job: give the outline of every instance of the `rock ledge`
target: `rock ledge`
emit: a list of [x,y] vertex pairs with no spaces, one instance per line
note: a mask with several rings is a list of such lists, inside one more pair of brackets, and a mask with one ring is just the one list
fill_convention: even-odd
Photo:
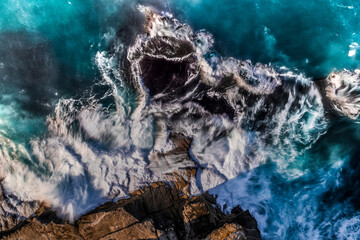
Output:
[[109,239],[210,239],[214,240],[227,239],[260,239],[260,234],[255,220],[248,211],[244,211],[238,207],[229,214],[223,213],[217,205],[214,198],[207,193],[194,197],[190,197],[181,190],[185,187],[186,181],[171,183],[154,183],[133,193],[129,199],[123,199],[116,202],[109,202],[84,215],[73,224],[67,222],[57,218],[56,213],[43,203],[34,215],[7,232],[0,233],[0,238],[5,239]]

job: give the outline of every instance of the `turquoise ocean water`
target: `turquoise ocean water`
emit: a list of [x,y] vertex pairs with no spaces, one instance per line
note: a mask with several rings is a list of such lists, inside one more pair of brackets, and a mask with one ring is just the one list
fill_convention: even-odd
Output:
[[[34,141],[49,138],[49,117],[56,115],[56,107],[61,99],[78,99],[81,106],[83,93],[96,97],[103,90],[102,85],[96,85],[103,77],[104,70],[99,63],[99,54],[113,51],[119,40],[124,49],[133,42],[138,26],[136,4],[147,4],[172,13],[177,19],[188,24],[196,31],[204,29],[212,34],[215,40],[214,52],[219,55],[269,64],[278,69],[286,67],[296,74],[306,76],[314,81],[328,75],[331,71],[354,70],[360,67],[360,2],[340,0],[298,1],[272,0],[226,0],[222,1],[204,0],[157,1],[95,0],[1,0],[0,8],[0,147],[7,150],[10,161],[18,161],[28,167],[37,178],[42,180],[53,175],[52,171],[57,165],[50,167],[43,165],[35,146]],[[280,135],[282,142],[293,146],[291,153],[278,151],[276,143],[270,151],[277,153],[268,155],[266,162],[210,190],[214,194],[218,196],[218,202],[226,211],[238,204],[252,213],[257,220],[263,239],[360,239],[360,126],[358,120],[340,116],[327,119],[324,127],[309,132],[305,131],[308,121],[298,125],[293,133]],[[77,196],[75,184],[92,181],[92,177],[87,176],[80,180],[66,178],[59,184],[58,205],[65,205]],[[106,200],[106,196],[100,195],[96,186],[83,191],[88,192],[83,202],[73,206],[80,214]],[[136,95],[127,84],[119,86],[117,94],[122,97],[128,117],[136,104]],[[106,136],[97,133],[88,123],[90,129],[95,132],[88,144],[99,154],[109,151],[98,138]],[[125,129],[126,117],[105,126],[118,125]],[[102,103],[111,113],[111,99],[101,98]],[[105,68],[114,75],[119,66],[109,64]],[[314,138],[310,144],[298,144],[303,139]],[[70,141],[64,144],[64,149],[72,148]],[[243,126],[247,131],[252,132],[251,126]],[[73,109],[82,109],[75,103]],[[67,161],[65,155],[58,161]],[[101,160],[106,161],[115,154],[111,153],[108,158]],[[24,151],[15,148],[23,145]],[[81,153],[73,154],[81,158]],[[52,155],[46,152],[45,158]],[[123,152],[132,151],[130,147]],[[18,170],[13,168],[12,173]]]

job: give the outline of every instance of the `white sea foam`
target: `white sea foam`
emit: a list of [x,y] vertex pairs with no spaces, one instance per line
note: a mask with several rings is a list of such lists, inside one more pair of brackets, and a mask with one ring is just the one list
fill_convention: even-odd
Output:
[[358,238],[360,235],[360,216],[355,216],[350,218],[341,220],[337,223],[338,231],[337,235],[339,239],[344,240],[353,240],[358,239]]
[[[32,163],[31,167],[24,165],[17,156],[2,149],[0,161],[3,167],[4,185],[7,192],[18,196],[22,201],[43,200],[48,202],[64,216],[72,220],[106,200],[126,196],[138,187],[146,185],[153,181],[160,180],[163,173],[172,171],[178,167],[187,164],[182,162],[171,165],[152,167],[152,157],[157,152],[163,153],[172,149],[173,145],[169,139],[170,131],[181,133],[192,139],[190,154],[194,165],[199,166],[198,174],[190,189],[194,194],[210,189],[260,165],[270,159],[278,163],[282,170],[296,157],[299,145],[306,148],[313,144],[325,130],[324,112],[319,93],[310,80],[290,72],[278,72],[272,66],[216,56],[206,57],[212,47],[214,41],[211,34],[201,31],[195,34],[188,25],[181,24],[169,14],[158,13],[148,7],[138,7],[150,19],[147,28],[148,34],[140,34],[126,56],[132,64],[133,83],[139,91],[139,96],[131,96],[127,91],[128,86],[118,66],[119,59],[115,56],[122,54],[122,44],[115,46],[116,54],[100,52],[96,55],[96,63],[101,75],[101,80],[95,84],[109,89],[99,97],[85,95],[78,99],[62,99],[58,102],[52,115],[47,118],[48,130],[46,136],[31,140],[31,154],[21,146],[13,146],[13,152],[20,152]],[[178,99],[163,103],[158,101],[164,94],[153,100],[141,80],[141,74],[138,62],[144,52],[145,43],[151,38],[164,36],[180,39],[189,43],[194,49],[193,55],[197,58],[193,79],[201,75],[200,81],[211,89],[207,92],[210,96],[223,98],[235,111],[233,120],[225,114],[212,114],[199,104],[195,102]],[[253,201],[259,203],[259,208],[265,208],[270,196],[269,190],[265,188]],[[220,93],[213,89],[221,85],[221,80],[226,77],[234,78],[235,83]],[[239,193],[249,191],[243,183],[238,183],[233,188],[239,189]],[[289,175],[295,178],[305,174],[294,169]],[[112,102],[111,106],[103,106],[102,101],[110,98]],[[184,99],[190,99],[193,92],[185,93]],[[297,91],[297,87],[305,89],[303,94]],[[220,202],[228,193],[221,193]],[[235,195],[228,201],[233,201],[239,196]],[[278,107],[276,99],[282,100]],[[177,114],[182,116],[178,118],[171,118]],[[277,90],[282,95],[274,96]],[[264,178],[264,184],[268,184],[268,180]],[[244,204],[244,209],[252,206]],[[186,114],[180,114],[186,108]],[[42,169],[42,173],[33,169]],[[191,116],[202,116],[197,119]],[[260,114],[263,118],[258,120]]]
[[[234,122],[220,116],[211,116],[197,104],[187,103],[182,105],[178,102],[144,105],[153,113],[160,113],[169,118],[185,108],[189,111],[188,115],[197,113],[203,116],[199,121],[191,118],[182,118],[177,122],[173,120],[164,123],[163,132],[166,137],[167,125],[171,125],[172,130],[183,133],[193,138],[191,149],[193,155],[197,162],[209,169],[213,169],[213,178],[231,179],[242,172],[257,166],[265,161],[266,156],[278,161],[284,170],[289,163],[293,161],[298,154],[299,148],[307,149],[324,133],[327,125],[324,116],[324,111],[320,95],[311,80],[285,69],[278,73],[273,67],[258,63],[254,65],[249,61],[242,61],[231,58],[222,58],[215,55],[209,59],[204,59],[207,52],[211,50],[213,43],[212,36],[203,31],[196,33],[192,32],[189,27],[166,15],[157,12],[151,8],[141,7],[142,11],[147,15],[150,22],[147,29],[150,35],[140,35],[135,45],[130,51],[130,60],[141,59],[141,51],[151,37],[167,36],[177,37],[177,29],[187,29],[181,32],[180,39],[187,41],[194,46],[197,63],[200,68],[201,81],[207,85],[214,87],[218,85],[223,77],[233,77],[236,81],[236,85],[226,90],[225,99],[236,110],[236,117]],[[242,125],[250,120],[256,122],[258,113],[264,110],[263,106],[271,94],[281,86],[284,96],[278,96],[285,99],[283,105],[279,106],[272,104],[273,112],[264,120],[269,127],[266,132],[248,132],[241,129]],[[252,107],[247,107],[247,97],[238,93],[240,89],[245,90],[250,93],[258,96],[257,103]],[[142,87],[145,100],[149,97],[141,82],[139,67],[135,61],[133,67],[137,81]],[[210,180],[200,182],[204,190],[213,186]],[[270,136],[273,141],[268,148],[262,139],[266,139]],[[294,82],[287,86],[282,86],[282,81]],[[297,86],[304,89],[305,93],[298,93]],[[209,94],[219,96],[218,92],[210,90]],[[302,173],[294,170],[292,175],[297,176]],[[237,111],[239,105],[245,106]],[[270,150],[276,145],[276,151]],[[279,158],[284,155],[289,157]]]
[[[323,209],[321,202],[323,195],[329,190],[328,185],[334,185],[341,170],[338,166],[338,155],[334,153],[336,162],[330,169],[320,169],[317,176],[309,172],[293,179],[289,178],[285,175],[276,173],[276,166],[269,165],[265,165],[242,174],[235,178],[210,190],[210,194],[216,194],[218,203],[226,210],[230,211],[235,206],[239,205],[244,209],[248,209],[256,219],[262,235],[263,239],[330,239],[336,236],[336,239],[357,239],[359,231],[359,218],[355,215],[349,218],[341,216],[347,211],[342,204]],[[296,226],[296,231],[291,230]],[[334,222],[328,222],[330,218]],[[297,185],[303,186],[300,189]]]
[[2,149],[0,160],[2,167],[1,175],[5,177],[3,184],[7,192],[16,195],[23,201],[39,200],[48,202],[65,217],[72,220],[106,200],[116,197],[126,197],[128,193],[145,184],[157,180],[156,174],[151,175],[147,168],[147,154],[143,150],[152,148],[152,117],[139,119],[135,116],[130,117],[131,107],[126,104],[117,87],[109,76],[107,71],[111,60],[99,53],[97,63],[103,75],[104,82],[100,83],[110,87],[109,95],[115,97],[115,112],[108,113],[94,98],[76,100],[72,99],[61,99],[56,107],[54,115],[48,118],[48,133],[46,138],[32,140],[32,157],[20,146],[12,146],[14,153],[25,155],[27,159],[33,162],[35,168],[44,168],[44,174],[37,174],[19,160],[17,156],[8,152],[6,148]]

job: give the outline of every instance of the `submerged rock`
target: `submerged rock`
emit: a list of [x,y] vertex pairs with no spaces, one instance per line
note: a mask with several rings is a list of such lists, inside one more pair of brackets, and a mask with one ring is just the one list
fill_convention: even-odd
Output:
[[214,198],[207,193],[194,197],[190,197],[181,190],[186,188],[187,182],[175,173],[172,178],[179,180],[169,184],[164,182],[154,183],[149,186],[132,193],[131,198],[107,203],[84,215],[73,224],[57,218],[56,213],[49,208],[42,204],[34,215],[21,223],[12,230],[2,233],[3,239],[127,239],[251,239],[260,239],[260,234],[255,220],[248,211],[243,211],[237,207],[231,214],[224,214],[217,205]]

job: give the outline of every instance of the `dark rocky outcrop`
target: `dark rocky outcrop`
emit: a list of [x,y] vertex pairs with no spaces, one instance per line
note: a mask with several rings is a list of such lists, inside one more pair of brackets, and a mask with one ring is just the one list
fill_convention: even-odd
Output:
[[[207,193],[194,197],[190,197],[181,190],[186,189],[187,181],[175,173],[171,175],[175,181],[170,184],[162,182],[152,184],[133,193],[129,199],[123,199],[116,202],[109,202],[84,215],[73,224],[69,223],[58,218],[55,212],[43,204],[34,215],[26,220],[10,231],[3,233],[2,239],[127,239],[245,239],[260,239],[260,234],[255,220],[248,211],[244,211],[237,207],[229,214],[223,213],[217,205],[214,198]],[[187,172],[191,174],[191,169]]]
[[159,59],[147,57],[144,57],[140,63],[143,75],[143,81],[145,85],[149,90],[151,96],[167,91],[168,92],[175,91],[186,83],[189,73],[188,73],[190,66],[186,61],[170,61],[163,59]]

